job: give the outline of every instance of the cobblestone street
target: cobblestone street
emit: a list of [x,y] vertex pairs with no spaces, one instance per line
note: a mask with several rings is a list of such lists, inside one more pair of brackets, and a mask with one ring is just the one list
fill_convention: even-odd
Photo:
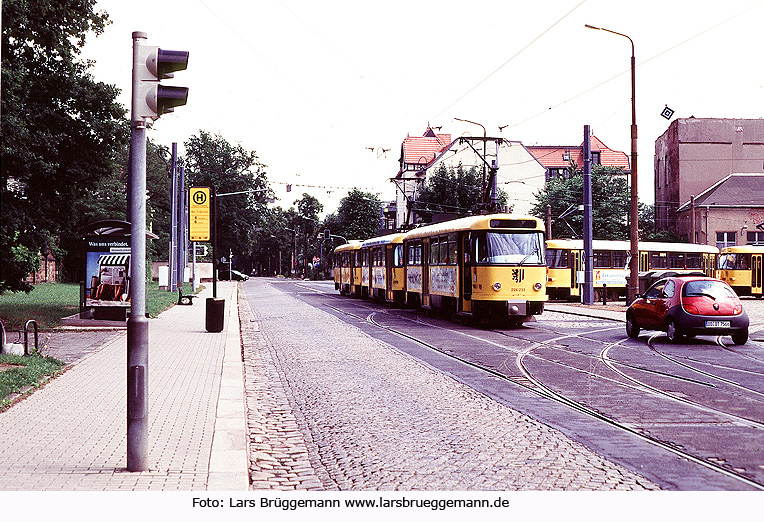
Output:
[[250,446],[250,476],[253,489],[348,490],[633,490],[658,489],[649,481],[602,458],[553,429],[492,400],[354,328],[262,282],[255,288],[247,286],[240,296],[240,312],[245,361],[245,378]]

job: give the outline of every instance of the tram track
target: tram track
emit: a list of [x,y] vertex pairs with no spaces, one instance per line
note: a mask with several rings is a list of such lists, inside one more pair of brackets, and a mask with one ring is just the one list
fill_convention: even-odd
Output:
[[[696,456],[675,442],[659,439],[646,433],[640,428],[620,421],[553,389],[535,376],[525,362],[531,359],[562,365],[576,371],[586,372],[586,370],[545,358],[533,353],[540,348],[563,350],[557,343],[568,338],[579,338],[594,342],[602,342],[585,336],[613,328],[601,328],[563,335],[543,341],[535,341],[525,349],[515,349],[498,342],[452,328],[447,328],[416,318],[398,317],[429,328],[447,330],[452,333],[511,352],[515,359],[515,370],[508,363],[501,369],[488,367],[478,361],[470,360],[409,333],[398,327],[384,324],[378,320],[378,316],[389,311],[366,305],[362,314],[352,312],[325,302],[325,306],[337,312],[414,342],[423,347],[446,356],[494,377],[510,382],[536,395],[550,400],[609,425],[648,443],[755,489],[764,490],[764,483],[758,481],[743,472],[738,471],[721,458]],[[737,423],[758,429],[764,428],[764,424],[681,399],[630,377],[622,372],[615,370],[618,380],[592,371],[587,372],[592,376],[623,387],[644,393],[649,388],[655,393],[696,408],[704,408],[709,414],[724,415],[734,419]],[[708,387],[714,386],[705,382],[671,374],[611,361],[611,364],[618,364],[642,371],[646,371]],[[597,357],[604,365],[609,350],[623,343],[626,339],[613,343],[606,343]],[[522,341],[528,340],[500,330],[484,330]],[[567,352],[592,358],[588,354]],[[335,296],[325,292],[326,296]],[[614,371],[609,365],[608,370]]]

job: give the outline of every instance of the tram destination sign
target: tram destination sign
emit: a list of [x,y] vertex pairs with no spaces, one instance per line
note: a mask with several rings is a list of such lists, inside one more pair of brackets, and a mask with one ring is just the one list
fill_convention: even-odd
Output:
[[210,187],[192,187],[189,191],[189,240],[192,242],[205,241],[209,241],[211,236],[210,231],[211,218],[210,213]]

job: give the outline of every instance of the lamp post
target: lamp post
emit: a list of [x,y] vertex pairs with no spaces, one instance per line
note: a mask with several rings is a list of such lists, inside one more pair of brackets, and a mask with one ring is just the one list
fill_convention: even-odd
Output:
[[607,29],[585,24],[586,28],[605,31],[628,39],[631,44],[631,96],[632,113],[631,136],[631,189],[630,212],[630,227],[629,231],[630,241],[630,274],[627,289],[627,299],[629,303],[635,299],[639,289],[639,274],[638,221],[639,217],[638,212],[637,165],[637,132],[635,100],[635,57],[633,40],[627,35]]

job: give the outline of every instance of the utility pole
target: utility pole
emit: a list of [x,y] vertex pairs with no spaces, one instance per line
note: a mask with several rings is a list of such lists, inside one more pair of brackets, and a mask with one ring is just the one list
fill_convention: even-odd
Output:
[[584,131],[583,154],[583,205],[584,209],[583,218],[584,222],[583,237],[584,254],[585,258],[584,265],[584,283],[582,295],[584,304],[590,305],[593,301],[593,227],[592,204],[591,161],[590,125],[584,125]]

